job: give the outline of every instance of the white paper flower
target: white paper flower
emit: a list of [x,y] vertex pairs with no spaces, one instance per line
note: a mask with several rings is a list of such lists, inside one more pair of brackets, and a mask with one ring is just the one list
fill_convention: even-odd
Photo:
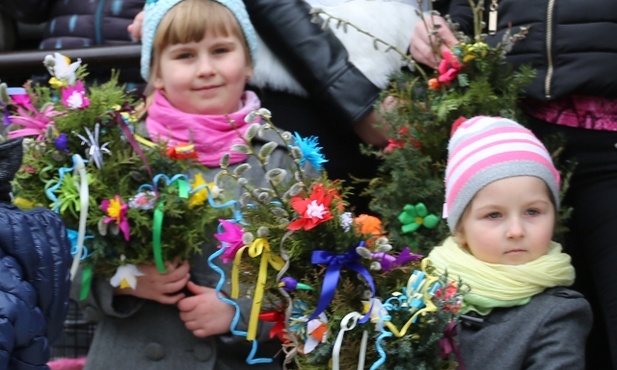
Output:
[[44,63],[50,73],[59,80],[67,83],[70,85],[74,85],[76,78],[76,72],[81,63],[81,59],[79,59],[75,62],[71,63],[69,58],[57,52],[52,55],[54,56],[48,55],[45,58]]
[[339,216],[340,218],[341,225],[345,232],[349,232],[353,223],[353,216],[351,212],[345,212]]
[[[113,287],[119,287],[122,289],[128,288],[135,289],[137,284],[137,277],[145,275],[134,265],[132,264],[125,264],[118,267],[113,277],[111,278],[110,283]],[[124,256],[121,257],[122,261],[124,261]]]
[[305,343],[304,349],[304,353],[307,354],[313,351],[319,343],[325,343],[327,338],[327,325],[328,321],[326,315],[322,313],[317,317],[319,318],[308,321],[307,326],[307,337]]

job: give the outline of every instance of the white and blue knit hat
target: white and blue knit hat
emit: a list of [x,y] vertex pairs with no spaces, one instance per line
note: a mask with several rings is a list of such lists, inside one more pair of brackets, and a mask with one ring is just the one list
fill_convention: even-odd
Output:
[[[144,9],[144,18],[142,36],[141,71],[141,75],[146,81],[149,79],[151,59],[154,37],[161,20],[168,11],[183,0],[147,0]],[[228,8],[233,14],[241,27],[249,47],[253,64],[255,63],[255,57],[257,53],[257,36],[242,0],[213,0]]]
[[449,142],[448,149],[448,160],[445,177],[446,197],[443,214],[451,231],[454,231],[465,209],[477,192],[494,181],[517,176],[534,176],[544,180],[550,191],[556,208],[559,209],[559,197],[560,175],[553,163],[550,154],[544,145],[531,131],[514,121],[499,117],[478,116],[465,121],[456,128]]

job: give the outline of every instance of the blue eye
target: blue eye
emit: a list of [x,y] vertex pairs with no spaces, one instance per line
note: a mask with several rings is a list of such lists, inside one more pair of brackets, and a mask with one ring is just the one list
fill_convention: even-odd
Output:
[[538,215],[540,213],[539,210],[535,209],[530,209],[526,211],[526,214],[532,216]]
[[499,212],[492,212],[488,214],[484,217],[491,219],[496,219],[502,216],[501,215]]

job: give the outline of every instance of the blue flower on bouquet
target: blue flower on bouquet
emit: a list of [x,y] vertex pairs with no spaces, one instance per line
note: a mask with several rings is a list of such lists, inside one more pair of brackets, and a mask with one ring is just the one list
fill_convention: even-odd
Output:
[[305,138],[303,138],[296,132],[294,136],[296,143],[300,150],[303,156],[299,163],[300,166],[303,166],[305,162],[309,162],[317,171],[323,169],[323,164],[327,162],[323,153],[321,153],[322,147],[319,146],[318,139],[316,136],[312,136]]

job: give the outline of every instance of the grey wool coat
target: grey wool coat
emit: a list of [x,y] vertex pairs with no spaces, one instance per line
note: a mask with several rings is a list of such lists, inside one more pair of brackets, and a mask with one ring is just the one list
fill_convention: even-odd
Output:
[[509,308],[494,309],[488,316],[476,316],[470,320],[462,319],[459,332],[459,342],[464,364],[466,370],[570,370],[585,369],[585,344],[592,322],[592,315],[590,305],[581,294],[566,288],[557,287],[549,289],[533,297],[527,305]]
[[[248,365],[245,360],[251,349],[251,343],[241,336],[225,335],[206,338],[196,338],[184,325],[179,316],[179,311],[175,305],[165,305],[152,301],[140,299],[132,296],[113,296],[113,289],[106,279],[95,279],[92,284],[89,297],[79,303],[85,315],[98,321],[93,341],[89,351],[85,370],[165,370],[188,369],[211,370],[260,370],[281,369],[281,364],[276,361],[268,364]],[[207,258],[217,250],[217,246],[203,246],[203,255],[195,255],[191,263],[191,280],[202,286],[215,287],[220,276],[207,265]],[[260,324],[258,335],[259,347],[256,358],[275,357],[282,347],[277,338],[269,339],[269,326]],[[251,301],[247,298],[241,298],[236,301],[241,308],[241,319],[237,329],[246,331],[247,327]],[[273,152],[269,162],[270,166],[286,168],[290,160],[285,150],[278,149]],[[254,179],[253,184],[263,183],[263,173],[251,156],[248,161],[253,168],[244,173],[245,177]],[[73,289],[73,296],[78,297],[80,280],[77,276]],[[208,181],[213,177],[216,169],[205,174]],[[253,141],[257,148],[264,144],[258,138]],[[228,265],[222,266],[224,270],[229,270]]]

